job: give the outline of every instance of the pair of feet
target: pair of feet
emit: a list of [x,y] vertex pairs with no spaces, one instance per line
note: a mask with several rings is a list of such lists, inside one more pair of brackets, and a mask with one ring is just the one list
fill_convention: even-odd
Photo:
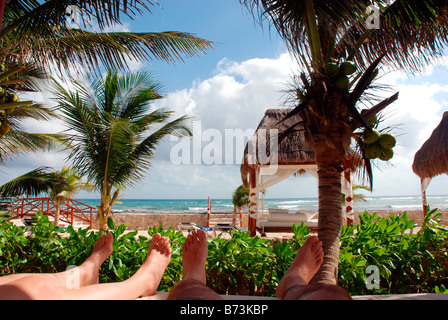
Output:
[[[142,296],[147,296],[154,295],[162,278],[164,272],[170,261],[171,255],[171,247],[167,238],[157,233],[152,239],[148,251],[147,257],[133,277],[142,283]],[[99,281],[98,276],[100,267],[113,251],[113,237],[109,232],[99,238],[93,247],[93,252],[89,258],[78,268],[81,273],[80,279],[82,279],[80,286],[84,286],[98,284]]]
[[[307,285],[319,269],[322,263],[324,254],[323,253],[322,244],[317,237],[311,236],[299,250],[295,258],[293,263],[281,281],[277,289],[277,296],[281,299],[292,286]],[[184,279],[191,279],[199,281],[205,285],[206,283],[206,271],[205,267],[208,254],[207,237],[205,231],[201,230],[197,230],[188,235],[182,248],[182,253],[183,273]],[[157,289],[164,272],[170,261],[171,255],[171,247],[168,240],[157,233],[153,238],[146,258],[136,275],[145,274],[150,280],[145,291],[145,295],[153,295]],[[111,234],[106,234],[99,238],[94,247],[93,254],[86,261],[92,268],[97,269],[112,252],[112,245],[113,239]],[[97,276],[87,280],[91,282],[86,284],[98,283]]]
[[[282,279],[277,288],[277,297],[282,298],[289,289],[296,286],[303,286],[308,284],[317,272],[322,264],[324,255],[323,251],[322,242],[315,236],[308,238],[298,252],[292,265]],[[208,253],[206,234],[202,229],[189,234],[183,246],[183,267],[184,279],[195,279],[206,285],[206,274],[205,265]]]

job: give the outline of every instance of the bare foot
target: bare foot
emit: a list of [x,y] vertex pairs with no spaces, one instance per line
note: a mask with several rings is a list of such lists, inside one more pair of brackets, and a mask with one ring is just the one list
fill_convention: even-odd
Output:
[[295,286],[305,285],[308,284],[317,272],[322,264],[324,255],[321,241],[315,236],[308,238],[299,250],[295,258],[293,263],[280,282],[277,289],[277,297],[282,298],[289,289]]
[[134,276],[143,285],[142,290],[142,296],[150,296],[155,294],[158,287],[171,258],[171,252],[172,250],[168,239],[157,233],[153,238],[150,246],[148,250],[148,254],[142,265]]
[[206,234],[204,230],[196,230],[198,231],[193,231],[188,235],[182,248],[183,278],[186,279],[192,279],[200,281],[201,283],[206,284],[206,273],[205,266],[208,253],[207,238]]
[[80,285],[85,286],[99,283],[99,278],[98,276],[99,270],[104,261],[109,257],[113,250],[112,243],[113,245],[113,237],[111,233],[107,233],[101,236],[93,246],[93,253],[85,261],[82,265],[76,269],[81,272],[80,277]]

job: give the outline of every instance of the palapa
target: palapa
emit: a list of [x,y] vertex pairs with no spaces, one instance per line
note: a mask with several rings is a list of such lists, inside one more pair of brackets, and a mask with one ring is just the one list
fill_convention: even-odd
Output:
[[415,174],[419,176],[421,180],[421,187],[423,207],[424,215],[426,212],[427,207],[426,194],[426,190],[432,178],[439,175],[448,173],[448,112],[444,112],[442,119],[438,126],[433,131],[429,138],[415,154],[412,168]]
[[448,173],[448,112],[444,112],[442,119],[438,126],[433,131],[430,137],[415,154],[414,161],[412,167],[413,171],[422,179],[428,178],[432,178],[438,175]]
[[[272,163],[268,160],[274,160],[277,166],[293,165],[316,166],[314,150],[313,152],[311,137],[308,136],[303,126],[301,117],[296,115],[281,122],[288,114],[292,110],[288,109],[268,109],[254,134],[248,142],[245,149],[242,163],[240,168],[242,180],[245,186],[248,187],[248,183],[247,176],[255,174],[255,171],[263,165],[268,165]],[[350,149],[347,152],[347,161],[344,165],[352,171],[364,166],[363,159],[354,150]],[[278,149],[276,150],[271,145],[272,130],[276,130],[278,138]],[[275,155],[271,155],[272,150],[276,151]],[[297,173],[305,173],[302,169]]]
[[[249,205],[250,216],[258,215],[258,193],[290,176],[307,172],[317,178],[317,166],[313,149],[312,139],[307,133],[303,126],[301,117],[297,115],[284,119],[292,111],[288,109],[268,109],[254,134],[248,142],[246,146],[240,170],[243,183],[250,190]],[[347,152],[347,157],[344,165],[345,171],[341,179],[343,186],[343,192],[347,198],[346,214],[349,219],[353,221],[353,212],[351,178],[351,173],[364,164],[362,158],[350,148]],[[255,224],[250,217],[249,226],[252,235],[256,231],[252,228]]]
[[[243,161],[241,167],[241,174],[244,185],[248,187],[247,174],[255,174],[255,170],[262,165],[267,165],[273,163],[267,158],[271,157],[271,152],[274,148],[271,144],[271,137],[274,138],[274,130],[277,130],[278,144],[278,149],[275,155],[272,155],[272,160],[276,161],[276,164],[281,165],[315,164],[315,156],[310,143],[305,137],[305,133],[301,124],[301,119],[298,115],[281,122],[291,110],[286,109],[268,109],[254,134],[248,142],[245,149]],[[293,132],[287,132],[289,128],[293,128]]]

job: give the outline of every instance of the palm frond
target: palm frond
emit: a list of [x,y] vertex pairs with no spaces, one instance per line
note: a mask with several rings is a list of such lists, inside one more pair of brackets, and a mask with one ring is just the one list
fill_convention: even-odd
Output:
[[10,159],[13,157],[24,153],[49,150],[56,150],[61,147],[61,145],[69,146],[69,142],[66,135],[60,134],[53,134],[31,133],[23,131],[10,129],[9,133],[0,138],[0,163]]
[[89,1],[73,0],[48,0],[43,3],[35,0],[28,1],[22,0],[8,2],[6,6],[4,15],[5,27],[2,34],[15,30],[20,33],[26,34],[30,29],[34,29],[37,33],[44,34],[50,32],[49,26],[54,26],[65,25],[67,21],[67,12],[69,8],[76,8],[77,12],[80,16],[80,21],[83,21],[85,27],[93,19],[96,21],[101,29],[107,26],[119,23],[121,14],[132,17],[145,11],[150,11],[147,4],[153,6],[157,4],[155,1],[127,0],[123,1],[119,0],[102,1],[98,0]]
[[[335,51],[337,57],[352,57],[356,59],[359,66],[363,67],[369,64],[381,55],[385,55],[384,62],[393,67],[415,72],[443,53],[443,49],[448,43],[448,2],[444,0],[397,0],[392,2],[384,0],[362,1],[351,1],[337,0],[333,1],[316,0],[312,1],[319,32],[322,52],[325,58]],[[240,0],[260,22],[267,21],[276,28],[279,33],[284,39],[290,52],[297,57],[300,63],[304,55],[311,59],[316,39],[310,41],[311,34],[307,31],[310,18],[307,14],[307,0],[282,0],[278,1],[262,0]],[[367,29],[366,22],[368,15],[365,10],[370,6],[376,6],[380,12],[380,29]]]
[[145,33],[118,32],[106,33],[96,33],[79,30],[67,30],[47,38],[37,37],[23,39],[19,44],[22,54],[29,58],[33,57],[39,65],[48,66],[50,62],[55,64],[60,68],[74,67],[78,64],[93,68],[101,64],[109,68],[122,69],[126,67],[129,59],[140,61],[156,59],[169,62],[182,61],[184,57],[194,57],[214,47],[212,42],[197,37],[192,34],[179,32]]
[[60,178],[56,175],[52,173],[48,167],[41,167],[36,169],[35,169],[6,183],[0,187],[0,192],[1,196],[6,197],[13,197],[23,195],[33,196],[37,196],[43,193],[49,193],[53,185],[61,182]]
[[385,7],[381,15],[381,22],[380,29],[374,30],[369,36],[367,41],[363,43],[361,50],[364,57],[371,59],[385,53],[385,62],[393,67],[413,71],[417,71],[430,62],[432,58],[436,57],[441,55],[444,47],[448,44],[448,2],[445,0],[397,0]]

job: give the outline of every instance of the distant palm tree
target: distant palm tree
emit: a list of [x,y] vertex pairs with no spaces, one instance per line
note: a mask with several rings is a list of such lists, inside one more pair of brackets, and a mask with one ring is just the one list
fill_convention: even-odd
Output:
[[[189,33],[181,32],[140,33],[124,32],[99,32],[87,31],[95,23],[102,30],[120,23],[123,16],[132,18],[146,11],[150,12],[150,6],[158,5],[156,1],[142,0],[125,1],[115,0],[111,1],[95,0],[48,0],[44,1],[28,0],[21,0],[9,1],[0,0],[0,19],[3,13],[2,28],[0,32],[0,47],[14,46],[14,52],[8,57],[8,61],[17,63],[32,62],[45,69],[53,64],[61,70],[75,67],[79,64],[91,69],[96,68],[101,62],[107,67],[122,68],[127,66],[127,59],[142,61],[150,59],[157,59],[169,62],[182,61],[184,57],[190,57],[205,52],[213,47],[211,42],[197,37]],[[78,24],[72,23],[73,15],[77,15],[79,19]],[[4,5],[4,15],[2,9]]]
[[56,202],[56,209],[54,219],[54,226],[59,226],[59,221],[60,207],[62,203],[68,199],[75,193],[82,190],[86,191],[90,191],[93,186],[88,183],[80,181],[81,178],[78,172],[73,168],[69,167],[65,167],[60,171],[53,173],[59,178],[62,183],[58,183],[54,184],[50,187],[50,198]]
[[149,102],[162,98],[159,92],[160,84],[153,81],[151,75],[146,72],[129,73],[124,75],[119,75],[117,71],[110,70],[105,77],[88,78],[86,84],[79,81],[73,81],[74,90],[66,90],[61,83],[54,81],[54,91],[62,119],[65,123],[73,146],[69,158],[82,176],[87,176],[88,180],[101,195],[101,202],[98,208],[99,212],[100,226],[106,228],[107,217],[111,216],[111,208],[119,196],[121,190],[141,180],[151,165],[157,146],[167,135],[174,134],[182,136],[190,136],[191,132],[186,126],[187,118],[183,116],[172,121],[167,122],[174,112],[165,110],[151,110]]
[[[366,145],[361,137],[363,131],[373,132],[368,122],[377,114],[399,97],[397,93],[384,100],[372,94],[373,84],[381,65],[387,65],[394,69],[417,70],[442,53],[442,49],[448,42],[448,2],[431,0],[374,0],[370,1],[322,0],[240,0],[255,16],[272,23],[284,40],[289,50],[302,67],[292,86],[290,104],[295,109],[286,117],[301,119],[290,130],[303,130],[313,147],[318,168],[319,187],[319,237],[323,244],[325,259],[314,281],[321,283],[336,283],[339,257],[340,232],[342,223],[341,192],[341,174],[349,146],[353,145],[364,159],[366,174],[372,188],[372,177],[371,160],[365,154]],[[361,114],[361,108],[367,109]]]
[[14,197],[27,196],[36,197],[42,194],[49,194],[54,185],[58,185],[64,189],[66,186],[66,182],[49,167],[39,167],[28,172],[0,186],[0,197]]
[[243,210],[241,209],[249,204],[249,190],[242,185],[241,185],[233,192],[232,197],[232,202],[234,206],[233,217],[233,224],[236,225],[236,216],[238,209],[239,211],[241,216],[242,211]]
[[36,197],[42,194],[48,194],[52,200],[56,202],[56,208],[53,225],[58,227],[59,221],[60,207],[62,203],[76,192],[82,190],[90,191],[92,188],[91,184],[79,181],[80,177],[75,168],[65,167],[60,171],[54,171],[53,169],[46,167],[40,167],[22,175],[0,186],[0,196],[5,197],[32,196]]

